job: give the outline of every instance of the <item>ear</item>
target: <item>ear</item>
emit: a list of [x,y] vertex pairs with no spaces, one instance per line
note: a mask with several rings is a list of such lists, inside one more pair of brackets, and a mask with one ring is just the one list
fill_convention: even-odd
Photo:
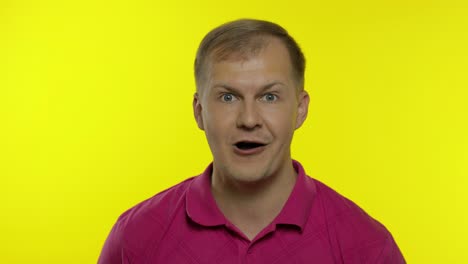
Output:
[[202,107],[198,92],[194,94],[193,104],[193,108],[194,116],[198,126],[201,130],[204,130],[202,112]]
[[296,120],[296,125],[295,129],[298,129],[303,124],[307,117],[308,113],[309,102],[310,100],[308,93],[304,90],[302,91],[301,91],[299,96],[298,99],[298,108]]

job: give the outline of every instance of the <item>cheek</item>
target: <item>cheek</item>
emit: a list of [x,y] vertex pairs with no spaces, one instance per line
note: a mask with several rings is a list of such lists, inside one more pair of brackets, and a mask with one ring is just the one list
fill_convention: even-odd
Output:
[[267,125],[274,133],[281,134],[289,134],[295,127],[297,112],[290,108],[279,108],[277,109],[271,109],[264,113],[264,120]]
[[232,112],[230,115],[228,109],[216,109],[208,107],[204,114],[204,124],[207,136],[213,141],[213,143],[221,141],[223,139],[227,139],[229,131],[232,131],[231,122],[232,124]]

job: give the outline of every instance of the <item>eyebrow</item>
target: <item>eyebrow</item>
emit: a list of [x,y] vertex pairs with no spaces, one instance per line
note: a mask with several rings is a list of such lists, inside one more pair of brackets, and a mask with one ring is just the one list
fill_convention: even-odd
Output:
[[[234,87],[231,86],[224,83],[221,83],[213,85],[213,88],[223,88],[233,93],[238,93],[238,90]],[[262,87],[260,92],[264,92],[269,89],[278,84],[283,86],[287,86],[285,84],[279,81],[274,81],[267,84]]]

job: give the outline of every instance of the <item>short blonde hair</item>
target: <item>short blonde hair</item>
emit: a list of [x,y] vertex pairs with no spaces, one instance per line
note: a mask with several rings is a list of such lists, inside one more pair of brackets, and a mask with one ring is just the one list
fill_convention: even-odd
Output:
[[235,54],[247,58],[259,52],[268,42],[268,37],[274,37],[279,39],[284,44],[288,51],[291,62],[294,77],[297,82],[299,89],[303,89],[304,82],[305,62],[305,58],[299,46],[283,27],[268,21],[252,19],[240,19],[223,24],[209,32],[202,40],[198,49],[195,60],[195,78],[197,86],[197,91],[199,91],[206,77],[206,68],[209,61],[221,61],[226,59],[231,55]]

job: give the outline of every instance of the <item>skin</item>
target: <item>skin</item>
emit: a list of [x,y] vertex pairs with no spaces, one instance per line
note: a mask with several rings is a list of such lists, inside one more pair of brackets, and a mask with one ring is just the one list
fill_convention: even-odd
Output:
[[[294,131],[302,125],[307,116],[309,96],[303,89],[299,89],[292,73],[292,67],[287,49],[280,40],[271,37],[265,47],[258,53],[247,58],[233,55],[229,59],[210,63],[206,82],[203,86],[200,94],[195,94],[193,104],[194,115],[199,128],[204,130],[213,156],[212,192],[218,206],[223,213],[250,241],[279,214],[293,188],[297,176],[292,165],[290,149]],[[240,141],[253,141],[265,144],[258,152],[251,154],[239,153],[234,144]]]

